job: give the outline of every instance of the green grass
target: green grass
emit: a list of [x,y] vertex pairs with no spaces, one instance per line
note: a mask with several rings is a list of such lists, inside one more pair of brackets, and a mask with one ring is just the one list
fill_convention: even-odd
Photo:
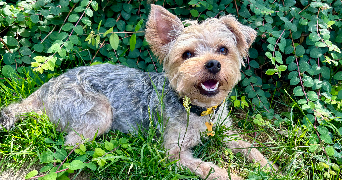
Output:
[[[80,146],[74,147],[63,147],[65,133],[56,131],[55,127],[44,114],[29,113],[21,117],[22,121],[18,122],[14,128],[9,131],[0,129],[0,173],[9,168],[18,169],[24,165],[40,165],[38,171],[32,171],[28,176],[43,176],[47,178],[56,179],[84,177],[91,179],[200,179],[186,168],[177,166],[177,161],[168,160],[166,151],[162,145],[162,135],[151,122],[151,128],[146,132],[139,130],[136,135],[124,134],[117,131],[112,131]],[[255,144],[268,159],[275,162],[279,165],[281,172],[274,172],[263,169],[256,163],[250,163],[240,154],[234,154],[223,144],[224,134],[227,128],[222,126],[215,129],[215,136],[208,138],[203,135],[201,144],[193,148],[194,156],[216,164],[247,179],[336,179],[341,178],[340,171],[329,162],[317,164],[318,160],[324,158],[324,153],[310,153],[307,143],[310,139],[301,125],[294,119],[289,120],[290,125],[278,127],[272,121],[260,123],[255,123],[256,116],[250,114],[247,110],[235,108],[231,113],[234,123],[234,129],[238,131],[244,139]],[[24,80],[7,80],[1,87],[0,105],[5,106],[12,102],[28,96],[33,90],[37,83],[32,79],[28,78]],[[289,108],[294,113],[299,110],[284,104],[279,107],[279,111]],[[286,96],[281,102],[287,102]]]

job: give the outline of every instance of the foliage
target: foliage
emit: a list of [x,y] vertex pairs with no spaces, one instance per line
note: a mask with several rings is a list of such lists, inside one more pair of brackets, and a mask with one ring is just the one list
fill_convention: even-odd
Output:
[[[216,17],[233,13],[241,23],[248,25],[257,30],[258,36],[250,51],[242,72],[242,80],[233,92],[231,98],[234,107],[243,109],[249,116],[240,120],[237,124],[249,131],[252,126],[262,131],[277,134],[275,144],[279,149],[274,150],[280,154],[273,156],[289,176],[323,178],[338,176],[342,162],[342,106],[342,54],[340,49],[342,40],[342,1],[324,0],[311,1],[303,0],[263,1],[259,0],[237,1],[233,0],[209,1],[193,0],[187,2],[179,0],[173,1],[168,0],[153,2],[165,7],[182,19],[195,19],[201,21],[211,17]],[[143,31],[150,7],[146,1],[123,1],[63,0],[57,1],[45,0],[27,1],[1,1],[0,18],[0,55],[0,81],[4,83],[3,90],[10,87],[12,82],[30,80],[29,89],[16,89],[14,93],[28,95],[36,87],[66,69],[81,65],[88,65],[98,62],[118,63],[146,71],[161,71],[162,67],[152,54],[145,40]],[[1,94],[2,105],[14,100],[19,96]],[[250,175],[251,179],[265,176],[257,171]],[[286,129],[284,134],[277,133]],[[290,159],[279,158],[281,155]]]

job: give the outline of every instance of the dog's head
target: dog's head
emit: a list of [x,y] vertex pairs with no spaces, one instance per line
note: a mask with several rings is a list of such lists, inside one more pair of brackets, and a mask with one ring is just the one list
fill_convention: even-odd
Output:
[[233,16],[229,15],[219,18],[212,18],[200,23],[192,21],[188,21],[189,26],[185,27],[180,19],[162,7],[157,5],[151,5],[151,10],[147,24],[146,35],[146,39],[149,43],[153,52],[163,64],[165,72],[170,81],[171,86],[176,90],[180,97],[186,96],[190,98],[191,103],[203,107],[209,107],[220,104],[225,98],[241,77],[240,70],[243,58],[247,56],[249,48],[256,36],[256,31],[239,23]]

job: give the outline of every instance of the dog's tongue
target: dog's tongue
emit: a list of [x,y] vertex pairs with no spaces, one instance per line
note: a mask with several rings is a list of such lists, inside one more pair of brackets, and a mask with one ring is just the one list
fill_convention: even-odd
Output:
[[216,91],[218,87],[218,81],[214,80],[208,80],[206,81],[201,83],[201,87],[206,91],[208,92],[212,91]]
[[209,80],[202,83],[207,89],[214,89],[217,83],[217,81],[213,80]]

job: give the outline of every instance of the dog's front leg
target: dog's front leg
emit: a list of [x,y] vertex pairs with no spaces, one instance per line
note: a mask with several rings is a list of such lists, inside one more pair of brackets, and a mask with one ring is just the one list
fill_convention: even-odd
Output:
[[[252,148],[252,145],[249,143],[245,141],[239,140],[234,140],[231,138],[227,138],[226,141],[228,147],[232,149],[233,153],[237,153],[239,152],[243,154],[250,162],[258,162],[262,167],[269,166],[267,167],[272,167],[275,169],[273,170],[278,170],[278,167],[270,161],[267,160],[260,152],[260,151],[255,148]],[[237,133],[233,131],[229,131],[226,133],[229,137],[230,136]]]
[[203,179],[207,179],[211,180],[215,179],[220,180],[232,179],[233,180],[238,180],[243,179],[236,175],[231,174],[230,179],[229,177],[227,171],[210,162],[205,162],[198,158],[194,158],[191,152],[191,148],[198,144],[200,139],[200,132],[196,129],[192,129],[188,130],[181,128],[175,124],[172,125],[172,121],[164,134],[164,144],[165,148],[169,150],[169,158],[173,160],[178,160],[179,164],[184,166],[188,168],[197,175],[198,175]]

